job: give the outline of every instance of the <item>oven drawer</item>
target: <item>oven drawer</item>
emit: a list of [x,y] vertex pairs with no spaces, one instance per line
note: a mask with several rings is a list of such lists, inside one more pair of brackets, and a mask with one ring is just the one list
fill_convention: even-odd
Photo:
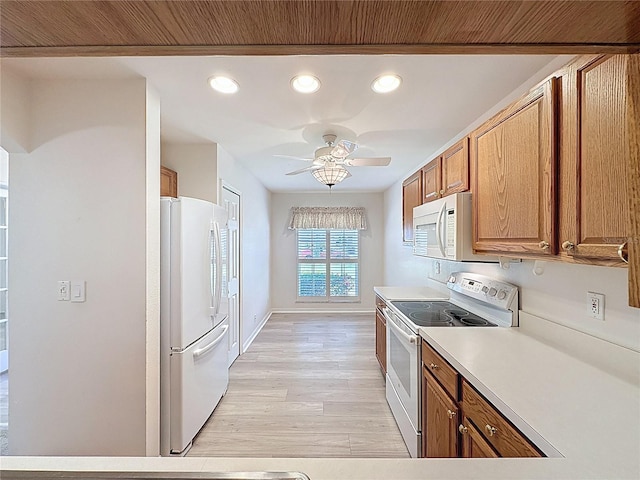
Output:
[[542,456],[517,429],[512,426],[509,422],[472,387],[463,378],[462,385],[462,406],[465,416],[473,422],[482,435],[496,450],[501,457],[538,457]]
[[451,397],[457,401],[459,398],[459,391],[458,387],[459,383],[459,375],[455,369],[450,365],[431,347],[423,339],[422,344],[422,361],[426,369],[432,373]]

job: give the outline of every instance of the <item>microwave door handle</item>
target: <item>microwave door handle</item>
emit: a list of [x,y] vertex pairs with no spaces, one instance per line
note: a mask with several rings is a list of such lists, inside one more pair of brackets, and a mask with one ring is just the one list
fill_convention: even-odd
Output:
[[438,243],[438,246],[443,257],[446,258],[447,256],[442,239],[442,222],[443,216],[445,212],[446,206],[446,202],[443,202],[442,206],[439,212],[436,224],[436,235]]

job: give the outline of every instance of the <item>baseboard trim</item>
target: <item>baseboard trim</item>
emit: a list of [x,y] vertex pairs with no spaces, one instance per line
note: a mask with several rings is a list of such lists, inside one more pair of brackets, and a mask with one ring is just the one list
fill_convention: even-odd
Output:
[[271,313],[274,314],[294,314],[301,313],[334,314],[342,314],[346,313],[351,314],[374,314],[376,309],[358,310],[343,310],[312,309],[273,309]]
[[242,346],[242,353],[245,353],[262,329],[272,315],[273,311],[269,311],[265,317],[261,321],[253,333]]

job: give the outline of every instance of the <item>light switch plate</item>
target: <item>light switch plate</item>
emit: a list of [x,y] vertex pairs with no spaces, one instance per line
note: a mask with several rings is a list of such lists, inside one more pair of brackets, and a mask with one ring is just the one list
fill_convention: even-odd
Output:
[[78,303],[85,302],[85,289],[86,291],[85,281],[75,280],[77,281],[71,281],[71,287],[70,291],[71,297],[71,302]]
[[69,301],[70,299],[70,281],[58,281],[57,283],[58,293],[57,297],[58,301]]

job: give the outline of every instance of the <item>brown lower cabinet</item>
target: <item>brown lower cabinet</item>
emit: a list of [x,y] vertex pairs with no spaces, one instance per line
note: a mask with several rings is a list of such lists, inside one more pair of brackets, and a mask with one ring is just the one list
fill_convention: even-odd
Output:
[[425,411],[423,415],[423,420],[428,419],[428,424],[423,426],[423,456],[433,458],[449,458],[458,456],[458,435],[459,409],[457,404],[443,389],[427,369],[423,366],[423,395]]
[[500,456],[498,454],[493,448],[483,437],[469,420],[465,417],[459,427],[458,431],[462,434],[461,449],[461,457],[466,458],[496,458]]
[[376,357],[384,374],[386,375],[386,319],[381,311],[386,307],[386,303],[380,297],[376,296],[376,310],[375,333],[376,353]]
[[[422,346],[423,357],[422,378],[422,457],[462,457],[466,458],[493,457],[540,457],[545,456],[463,377],[434,350],[427,342],[423,341]],[[448,370],[454,371],[457,387],[452,389],[449,381],[442,383],[444,376],[439,377],[435,373]]]

